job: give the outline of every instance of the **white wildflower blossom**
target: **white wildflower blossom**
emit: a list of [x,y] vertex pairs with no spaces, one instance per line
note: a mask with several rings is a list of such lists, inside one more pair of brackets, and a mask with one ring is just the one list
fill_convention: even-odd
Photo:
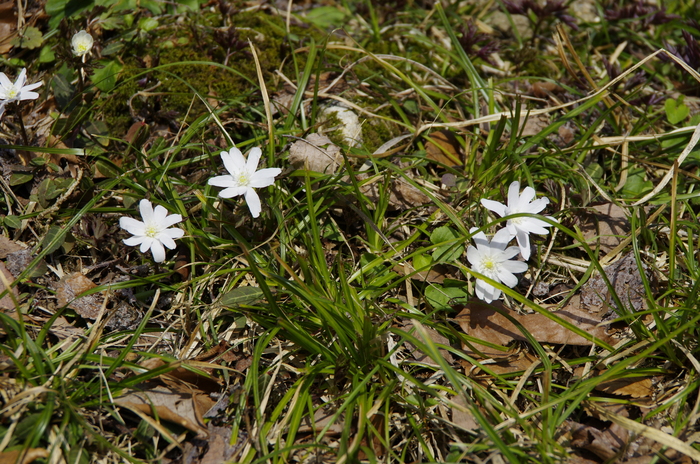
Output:
[[26,79],[26,70],[24,67],[21,71],[14,84],[9,79],[4,73],[0,72],[0,103],[4,107],[5,104],[16,101],[35,99],[39,97],[38,93],[31,91],[43,85],[42,81],[35,84],[25,85]]
[[257,170],[262,153],[260,148],[256,147],[251,150],[246,161],[238,148],[232,147],[229,152],[223,151],[221,157],[224,165],[229,174],[213,177],[208,180],[209,185],[225,188],[218,195],[223,198],[231,198],[236,196],[243,195],[253,217],[257,218],[261,211],[261,204],[259,196],[253,189],[265,187],[273,184],[275,177],[281,173],[281,168],[269,168]]
[[142,199],[139,204],[139,208],[143,221],[139,221],[129,217],[120,217],[120,226],[134,236],[124,240],[125,245],[134,246],[140,245],[140,250],[143,254],[150,249],[155,262],[161,262],[165,260],[166,255],[164,247],[174,249],[176,245],[174,240],[180,238],[185,234],[181,228],[168,228],[171,226],[182,221],[182,216],[178,214],[169,215],[165,207],[158,205],[154,209],[150,201],[146,199]]
[[[514,273],[526,272],[528,266],[525,262],[510,260],[519,254],[519,248],[515,246],[506,248],[512,237],[505,228],[499,230],[490,241],[483,232],[473,233],[479,229],[475,227],[470,230],[476,247],[470,245],[467,250],[467,258],[471,265],[471,269],[493,280],[512,288],[517,285],[518,280]],[[475,287],[477,298],[489,303],[500,298],[501,291],[483,280],[477,279]]]
[[[515,181],[509,186],[508,195],[508,205],[503,204],[492,200],[482,199],[481,202],[483,206],[499,215],[501,217],[521,213],[539,214],[548,204],[549,200],[545,197],[533,200],[536,194],[535,190],[529,186],[525,188],[521,195],[519,192],[520,183]],[[509,219],[506,224],[506,228],[512,237],[516,237],[520,252],[525,260],[528,260],[530,256],[530,247],[529,234],[532,233],[544,235],[548,233],[547,227],[551,227],[551,224],[539,219],[527,217],[520,217]],[[547,218],[555,221],[554,218],[547,216]]]
[[88,32],[81,30],[72,36],[71,42],[73,54],[79,57],[82,57],[88,54],[92,48],[94,41],[92,36]]

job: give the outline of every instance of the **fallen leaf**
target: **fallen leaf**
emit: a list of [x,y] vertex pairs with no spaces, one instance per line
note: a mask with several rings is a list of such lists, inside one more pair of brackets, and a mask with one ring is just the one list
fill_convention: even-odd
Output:
[[[642,311],[648,309],[644,284],[633,251],[629,253],[614,263],[604,268],[605,273],[621,302],[625,307],[616,312],[612,296],[605,281],[599,273],[595,273],[581,288],[580,308],[591,314],[595,314],[597,319],[603,321],[616,318],[619,313]],[[574,305],[570,303],[566,308],[574,309]],[[642,267],[646,272],[647,266],[642,263]]]
[[[595,385],[594,389],[611,395],[622,396],[629,396],[636,399],[641,398],[648,398],[652,396],[653,392],[651,378],[645,377],[628,377],[600,382]],[[574,371],[574,376],[580,378],[584,371],[584,366],[579,366]],[[603,374],[606,370],[597,370],[591,375],[596,377]]]
[[539,98],[544,98],[548,97],[553,94],[561,93],[565,90],[558,85],[552,82],[539,81],[532,84],[532,91],[533,95]]
[[339,147],[331,142],[327,136],[313,133],[308,135],[305,139],[298,140],[291,145],[290,150],[289,160],[292,166],[296,169],[302,169],[320,173],[331,174],[335,173],[341,165],[343,161],[342,155]]
[[433,132],[427,137],[426,150],[426,158],[434,161],[442,165],[449,166],[458,166],[464,163],[463,149],[454,133],[447,130]]
[[[625,447],[629,439],[629,433],[627,429],[613,422],[609,427],[601,428],[581,424],[572,421],[570,424],[572,436],[571,445],[576,448],[584,449],[607,461],[617,456],[621,449]],[[627,406],[618,404],[603,404],[600,405],[601,409],[609,409],[612,413],[625,418],[629,417]],[[588,413],[594,418],[604,420],[594,409]]]
[[461,396],[457,396],[451,399],[455,404],[462,407],[451,407],[452,417],[452,421],[461,429],[471,432],[478,430],[479,426],[473,415],[467,407],[465,399]]
[[619,245],[630,233],[630,225],[626,211],[622,208],[612,203],[605,203],[588,207],[581,216],[582,220],[579,226],[586,241],[593,248],[599,246],[602,253],[606,254]]
[[57,302],[59,307],[67,306],[77,312],[81,317],[89,319],[96,319],[100,312],[105,297],[102,292],[79,297],[83,293],[97,286],[92,281],[79,272],[75,272],[64,276],[58,283],[56,288]]
[[0,464],[28,464],[36,460],[49,457],[49,453],[46,449],[40,448],[31,448],[25,451],[21,450],[14,450],[0,453]]
[[392,270],[402,275],[410,274],[411,279],[422,282],[435,283],[443,283],[446,278],[457,278],[453,274],[448,266],[441,264],[435,264],[431,266],[429,270],[416,272],[412,265],[405,263],[404,264],[396,264]]
[[207,451],[201,459],[200,464],[219,464],[225,462],[230,462],[237,448],[230,444],[230,440],[232,432],[230,428],[218,427],[209,422],[208,427],[208,431],[209,435]]
[[[410,343],[406,344],[415,361],[429,366],[438,367],[440,365],[428,355]],[[450,341],[445,337],[435,330],[429,327],[423,326],[423,329],[431,340],[433,344],[440,344],[450,346]],[[453,364],[454,360],[453,356],[448,351],[443,349],[438,349],[439,352],[448,364]],[[403,329],[407,332],[413,332],[417,337],[421,338],[421,332],[417,330],[414,330],[415,326],[411,320]]]
[[524,126],[520,135],[524,137],[527,136],[531,136],[539,134],[542,130],[549,126],[550,123],[548,115],[544,114],[538,115],[531,115],[527,116],[525,122]]
[[0,259],[5,259],[9,255],[7,254],[26,249],[27,247],[20,243],[14,241],[3,235],[0,235]]
[[6,55],[13,47],[12,42],[17,38],[17,19],[15,9],[15,2],[11,1],[0,3],[0,55]]
[[[538,342],[543,343],[570,345],[591,346],[592,342],[566,328],[545,316],[537,313],[521,315],[506,309],[501,302],[495,302],[489,305],[477,300],[470,300],[455,318],[462,329],[468,335],[495,344],[504,346],[515,340],[527,341],[527,337],[507,318],[496,309],[497,308],[506,313],[525,328]],[[564,309],[554,313],[559,317],[591,335],[606,342],[612,340],[603,327],[598,327],[599,321],[591,317],[589,313],[574,309]]]
[[197,410],[197,395],[182,389],[175,390],[165,386],[150,382],[146,384],[140,384],[141,391],[132,390],[114,400],[116,405],[160,419],[177,424],[195,433],[201,438],[208,437],[208,432]]
[[[413,208],[427,204],[431,202],[430,198],[418,189],[403,179],[399,178],[390,180],[389,190],[389,209],[401,211],[407,209]],[[371,180],[360,185],[360,191],[369,199],[371,203],[376,204],[380,201],[380,187],[383,181],[382,179]],[[367,179],[367,174],[361,174],[357,176],[358,180],[363,180]]]
[[[13,276],[18,277],[24,272],[25,272],[35,257],[29,249],[21,249],[7,254],[6,263],[7,268]],[[31,279],[44,275],[48,270],[46,263],[42,258],[26,276]]]
[[[0,293],[4,292],[7,288],[5,285],[5,280],[9,285],[15,280],[14,276],[10,273],[3,262],[0,262],[0,271],[3,275],[5,279],[0,279]],[[0,299],[0,310],[7,312],[16,312],[16,306],[12,298],[9,293]],[[16,298],[14,299],[19,299],[19,292],[16,285],[10,290],[11,294]]]

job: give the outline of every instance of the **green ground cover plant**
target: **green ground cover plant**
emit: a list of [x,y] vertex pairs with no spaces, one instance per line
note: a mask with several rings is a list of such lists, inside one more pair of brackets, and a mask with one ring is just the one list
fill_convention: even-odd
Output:
[[88,463],[92,462],[391,463],[415,462],[600,463],[688,463],[700,460],[700,391],[698,275],[700,132],[700,13],[692,1],[649,2],[504,0],[495,2],[286,2],[114,0],[50,1],[0,5],[0,135],[0,462]]

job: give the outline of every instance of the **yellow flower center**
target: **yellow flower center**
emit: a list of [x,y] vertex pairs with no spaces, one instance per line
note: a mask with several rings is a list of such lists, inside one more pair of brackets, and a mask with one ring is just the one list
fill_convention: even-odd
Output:
[[19,88],[18,90],[15,86],[11,86],[7,93],[8,100],[9,99],[16,98],[19,93]]
[[248,186],[250,183],[251,179],[251,175],[246,171],[243,171],[239,172],[237,177],[237,181],[240,186]]
[[496,266],[496,265],[490,257],[482,260],[482,266],[485,270],[492,271],[493,271]]
[[151,225],[146,226],[145,233],[145,235],[151,238],[156,238],[159,232],[159,228],[155,225],[151,224]]

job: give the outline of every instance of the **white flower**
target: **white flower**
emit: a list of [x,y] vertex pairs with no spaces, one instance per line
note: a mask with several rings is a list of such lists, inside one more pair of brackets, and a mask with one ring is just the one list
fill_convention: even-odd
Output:
[[251,150],[246,161],[239,149],[233,147],[229,152],[223,151],[221,157],[225,167],[230,174],[213,177],[208,180],[209,185],[225,188],[218,195],[223,198],[231,198],[243,194],[254,219],[258,217],[261,211],[261,203],[257,193],[252,189],[266,187],[274,183],[274,178],[281,173],[281,168],[268,168],[257,171],[258,164],[262,154],[261,148],[256,147]]
[[[502,217],[520,213],[527,213],[536,214],[543,210],[548,204],[549,200],[545,197],[532,201],[536,193],[534,189],[528,186],[523,190],[522,195],[519,195],[519,181],[514,181],[510,186],[508,192],[508,206],[492,200],[482,199],[481,202],[483,206]],[[538,219],[526,217],[519,217],[517,218],[509,219],[506,224],[506,228],[512,237],[516,237],[519,248],[524,259],[528,260],[530,256],[529,233],[542,234],[548,234],[546,227],[551,227],[551,224]],[[546,218],[556,221],[553,217]]]
[[42,82],[35,83],[30,85],[24,85],[26,80],[26,69],[23,68],[14,84],[9,79],[4,73],[0,72],[0,99],[4,105],[10,102],[32,99],[37,99],[39,94],[31,91],[42,85]]
[[184,235],[184,231],[179,228],[167,229],[171,226],[182,221],[182,216],[179,214],[168,215],[168,211],[165,207],[158,205],[153,209],[151,202],[146,199],[142,199],[139,204],[139,208],[143,221],[139,221],[129,217],[120,217],[120,227],[135,236],[124,240],[124,243],[129,246],[135,246],[140,245],[140,250],[143,254],[150,248],[155,262],[161,262],[165,260],[165,251],[164,246],[173,250],[176,246],[174,239],[180,238]]
[[71,43],[74,55],[81,57],[89,53],[93,45],[94,41],[91,35],[85,31],[81,30],[72,36]]
[[[467,250],[467,258],[473,270],[495,281],[512,288],[517,284],[518,280],[514,273],[526,272],[528,266],[524,261],[511,261],[519,252],[518,247],[514,246],[506,248],[507,244],[513,238],[505,228],[499,229],[490,242],[483,232],[473,233],[479,229],[475,227],[470,230],[476,247],[470,245]],[[477,297],[488,303],[500,297],[501,291],[481,279],[477,279],[475,287]]]

